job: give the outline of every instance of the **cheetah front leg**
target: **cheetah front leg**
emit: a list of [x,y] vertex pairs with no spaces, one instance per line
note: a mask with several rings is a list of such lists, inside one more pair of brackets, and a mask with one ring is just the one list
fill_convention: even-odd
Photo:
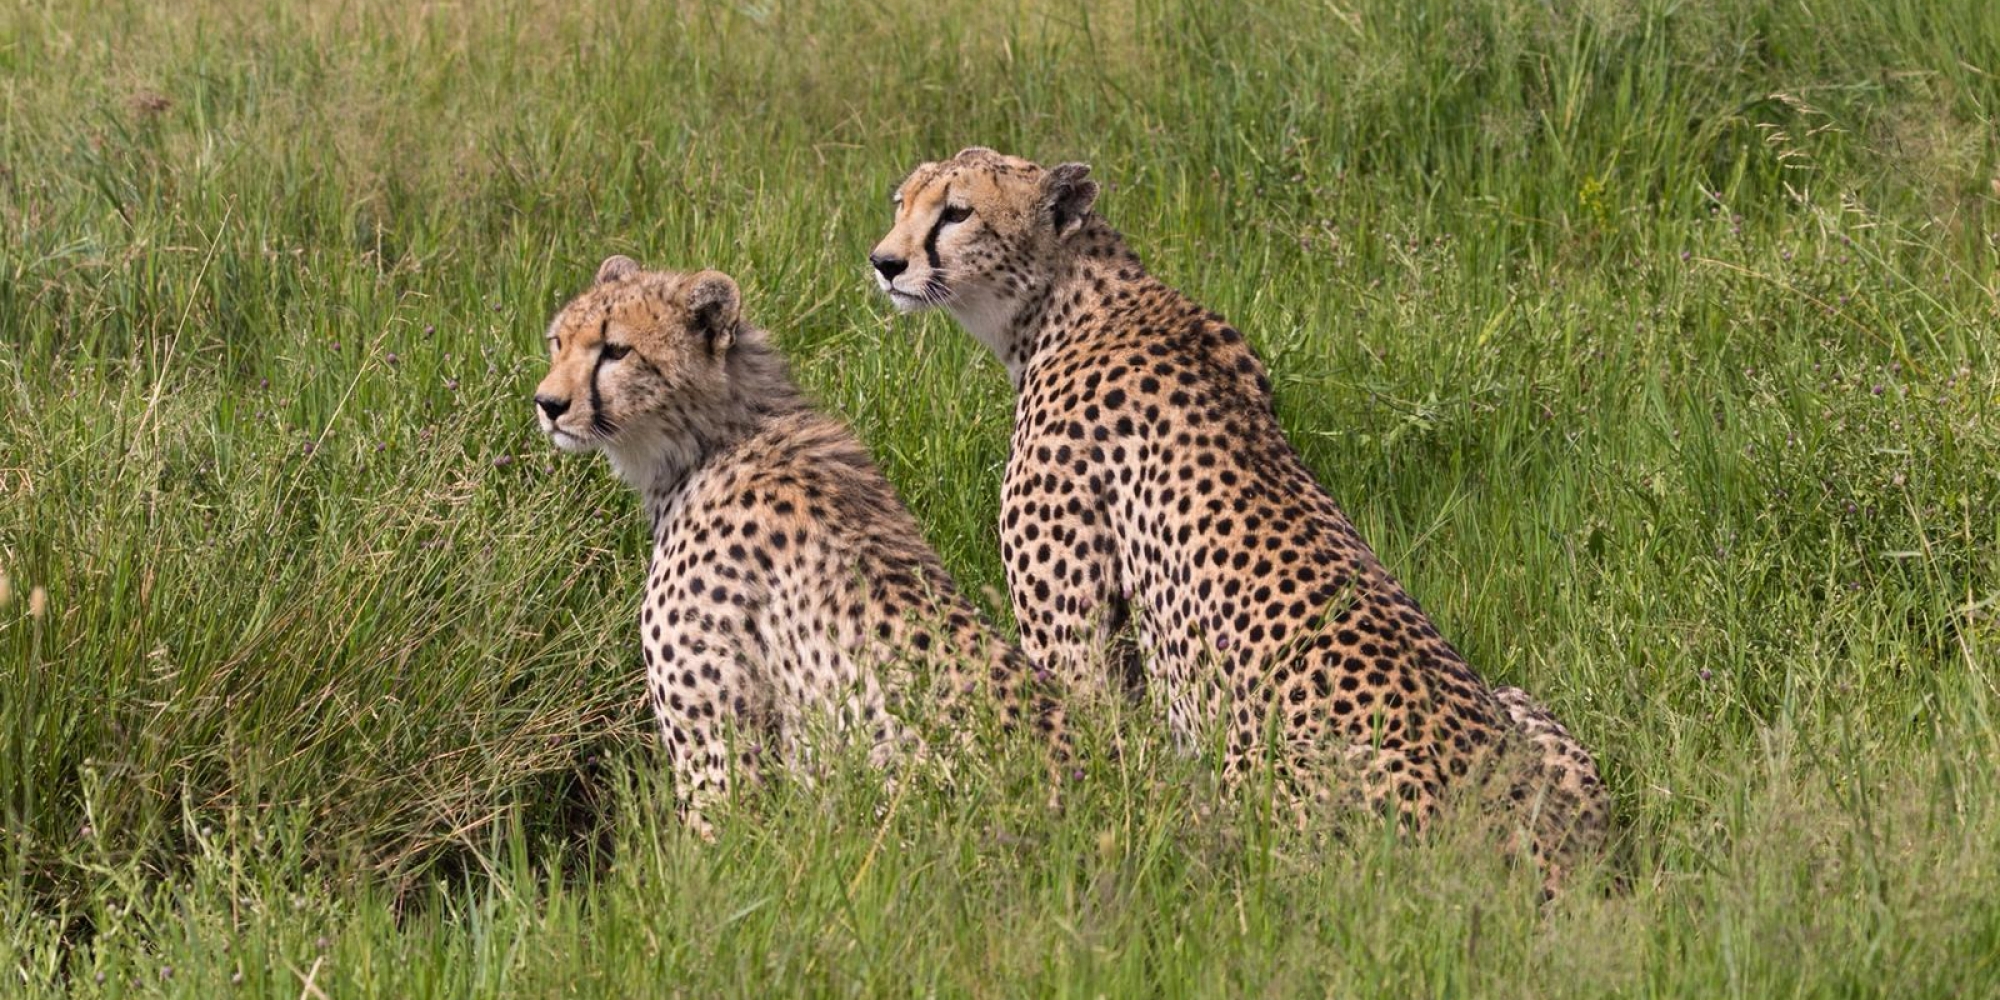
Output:
[[1114,686],[1131,695],[1144,681],[1136,646],[1130,636],[1128,603],[1107,519],[1087,481],[1071,472],[1024,458],[1019,448],[1009,466],[1002,516],[1001,543],[1011,601],[1018,622],[1022,649],[1036,666],[1051,673],[1076,697],[1092,700]]
[[650,607],[651,616],[642,624],[650,699],[675,776],[677,802],[687,825],[705,840],[714,840],[714,830],[705,813],[716,803],[727,798],[734,781],[757,782],[768,713],[767,696],[751,668],[745,639],[726,619],[698,607],[671,607],[663,603]]

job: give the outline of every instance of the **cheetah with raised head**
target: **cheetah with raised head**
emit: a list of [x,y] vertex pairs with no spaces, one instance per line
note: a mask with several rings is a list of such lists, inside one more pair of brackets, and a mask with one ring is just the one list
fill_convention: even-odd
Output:
[[1275,419],[1267,373],[1237,329],[1149,274],[1119,234],[1093,211],[1097,188],[1082,164],[1043,166],[976,147],[915,169],[896,190],[894,226],[870,254],[879,286],[904,311],[942,306],[1002,361],[1018,393],[1001,509],[1002,553],[1024,648],[1031,659],[1083,690],[1130,678],[1164,706],[1170,729],[1187,749],[1218,741],[1231,785],[1255,762],[1270,760],[1303,800],[1355,797],[1424,826],[1448,792],[1464,788],[1512,810],[1550,887],[1605,839],[1606,797],[1591,756],[1524,691],[1484,684],[1382,564],[1299,458]]
[[738,780],[756,778],[766,751],[804,754],[814,725],[865,741],[873,761],[884,764],[930,742],[917,716],[959,721],[981,691],[1006,724],[1031,722],[1062,746],[1060,710],[1019,652],[990,626],[959,591],[862,445],[846,427],[810,408],[764,331],[741,319],[738,285],[722,272],[643,271],[627,257],[604,260],[593,286],[559,310],[546,332],[552,364],[533,395],[540,426],[565,452],[603,451],[620,477],[638,491],[651,526],[653,549],[640,618],[647,687],[690,826],[712,837],[702,810]]

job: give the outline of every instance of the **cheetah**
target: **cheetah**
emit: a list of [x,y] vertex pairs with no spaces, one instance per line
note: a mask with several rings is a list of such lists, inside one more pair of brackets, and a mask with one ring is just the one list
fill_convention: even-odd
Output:
[[981,690],[1004,725],[1032,724],[1061,744],[1061,711],[1018,650],[998,634],[958,589],[860,442],[845,426],[811,408],[764,331],[742,319],[737,283],[721,272],[646,271],[626,256],[604,260],[591,287],[560,309],[546,332],[551,367],[532,397],[540,426],[563,452],[603,452],[618,475],[638,493],[651,527],[652,553],[639,620],[648,697],[671,764],[685,821],[706,839],[714,836],[704,812],[736,782],[757,781],[766,755],[794,764],[811,751],[814,731],[865,742],[871,761],[883,766],[927,746],[922,718],[961,720]]
[[1607,799],[1591,755],[1525,691],[1486,686],[1379,560],[1294,450],[1276,421],[1268,374],[1238,329],[1148,273],[1122,237],[1093,210],[1098,189],[1082,163],[1051,168],[975,146],[946,161],[921,164],[897,187],[893,227],[869,255],[878,285],[903,312],[941,306],[1003,363],[1017,396],[1001,506],[1002,555],[1025,652],[1080,693],[1134,685],[1164,710],[1169,730],[1184,749],[1219,747],[1226,784],[1236,787],[1254,763],[1275,766],[1295,804],[1353,799],[1425,827],[1448,792],[1464,789],[1507,815],[1553,892],[1566,873],[1605,841]]

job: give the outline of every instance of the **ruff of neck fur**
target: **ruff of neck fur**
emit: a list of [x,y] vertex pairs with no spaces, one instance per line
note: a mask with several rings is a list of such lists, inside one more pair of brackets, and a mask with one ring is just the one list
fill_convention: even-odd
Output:
[[725,393],[686,393],[669,408],[622,430],[604,450],[618,476],[643,495],[655,517],[686,483],[690,475],[721,450],[754,433],[773,417],[803,409],[807,404],[763,331],[746,328],[729,352]]

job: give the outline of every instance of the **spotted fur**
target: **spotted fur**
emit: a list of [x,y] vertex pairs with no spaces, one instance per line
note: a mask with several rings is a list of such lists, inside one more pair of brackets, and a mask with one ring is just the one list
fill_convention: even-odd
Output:
[[1050,168],[978,147],[916,169],[897,190],[895,224],[871,255],[879,283],[902,309],[942,306],[1004,363],[1018,394],[1002,499],[1000,542],[1027,655],[1080,689],[1133,682],[1162,704],[1172,732],[1188,749],[1218,744],[1232,784],[1262,761],[1275,765],[1302,800],[1356,797],[1424,826],[1449,792],[1462,788],[1506,802],[1553,887],[1568,867],[1603,843],[1607,802],[1593,762],[1577,741],[1519,689],[1487,687],[1395,580],[1296,454],[1274,416],[1267,372],[1237,329],[1155,278],[1093,207],[1097,188],[1079,163]]
[[552,367],[534,395],[541,426],[564,451],[603,451],[622,478],[638,491],[651,526],[653,550],[639,622],[649,695],[691,825],[709,834],[702,810],[737,781],[756,778],[768,754],[794,764],[805,757],[815,731],[862,741],[881,765],[929,744],[924,720],[963,721],[977,694],[1009,723],[1031,720],[1061,746],[1061,712],[1018,651],[998,635],[958,590],[863,447],[847,428],[810,408],[763,331],[740,319],[738,286],[721,272],[642,271],[627,257],[605,260],[594,286],[561,309],[547,331]]

